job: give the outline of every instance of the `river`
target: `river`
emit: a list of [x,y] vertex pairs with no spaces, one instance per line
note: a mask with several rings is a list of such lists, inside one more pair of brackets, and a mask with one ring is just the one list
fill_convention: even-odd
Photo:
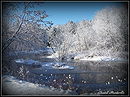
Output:
[[40,57],[32,56],[34,57],[22,57],[24,56],[20,57],[27,60],[28,59],[35,60],[41,63],[27,65],[29,64],[25,63],[18,63],[14,60],[17,59],[21,59],[17,57],[13,57],[11,61],[10,60],[11,68],[11,72],[8,74],[14,76],[19,79],[26,81],[43,85],[43,84],[47,86],[52,87],[59,88],[65,90],[69,90],[67,89],[74,91],[79,95],[83,95],[85,94],[89,95],[90,94],[94,94],[99,93],[105,95],[112,94],[116,93],[115,94],[121,93],[125,96],[128,92],[128,62],[121,62],[115,61],[109,62],[99,61],[101,62],[83,61],[74,61],[76,60],[68,61],[69,62],[63,61],[68,65],[74,67],[73,69],[61,69],[49,68],[45,66],[45,64],[54,62],[54,59],[52,58]]

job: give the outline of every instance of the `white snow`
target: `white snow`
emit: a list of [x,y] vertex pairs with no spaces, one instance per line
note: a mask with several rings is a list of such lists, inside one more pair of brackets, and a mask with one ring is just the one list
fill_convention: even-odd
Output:
[[31,59],[27,60],[29,59],[23,60],[25,59],[16,59],[15,62],[18,63],[24,63],[28,64],[39,63],[39,62]]
[[6,76],[3,76],[2,80],[3,90],[7,92],[6,93],[13,95],[70,95],[70,94],[72,91],[67,90],[57,89],[53,87],[48,87],[44,85],[36,84],[20,80],[19,80],[12,76],[4,75]]
[[58,69],[74,69],[74,67],[70,66],[59,66],[61,67],[56,66],[52,66],[53,68]]
[[46,57],[49,58],[58,58],[59,54],[58,56],[58,52],[54,53],[51,55]]
[[14,61],[17,63],[24,63],[24,60],[22,59],[18,59]]
[[79,60],[83,60],[94,61],[110,61],[112,59],[109,57],[99,56],[96,56],[92,57],[85,57]]
[[[107,57],[107,56],[93,56],[93,57],[86,57],[81,55],[80,56],[76,56],[76,57],[78,60],[83,60],[83,61],[128,61],[126,59],[123,59],[123,58],[113,58],[113,57],[110,57],[109,56]],[[82,57],[81,57],[82,56]]]
[[74,59],[77,60],[84,58],[85,58],[85,54],[79,53],[80,54],[75,54],[75,55]]
[[[127,59],[122,58],[118,57],[120,58],[116,57],[108,56],[89,56],[89,53],[87,56],[87,52],[82,52],[84,53],[70,54],[67,56],[69,60],[70,59],[73,57],[74,57],[74,60],[78,60],[89,61],[127,61]],[[58,52],[55,52],[57,53],[53,53],[51,56],[47,56],[47,58],[58,58]]]
[[20,59],[15,60],[16,63],[21,63],[31,65],[32,64],[36,64],[34,65],[40,64],[44,67],[45,66],[49,68],[58,69],[74,69],[74,67],[72,66],[70,66],[62,62],[50,62],[44,63],[30,59],[28,60]]
[[20,63],[26,65],[24,64],[32,66],[33,65],[40,65],[41,63],[41,62],[30,59],[16,59],[15,61],[16,63]]
[[44,66],[55,69],[74,69],[74,67],[72,66],[70,66],[62,62],[49,62],[51,63],[46,63],[41,66],[45,67]]
[[[93,57],[89,57],[86,54],[77,54],[77,55],[76,54],[73,55],[74,58],[74,60],[83,60],[83,61],[127,61],[127,59],[124,59],[124,58],[115,58],[115,57],[111,57],[111,56],[93,56]],[[52,54],[51,56],[47,56],[47,58],[58,58],[58,53],[54,53],[54,54]],[[72,58],[70,57],[70,59]],[[69,55],[68,56],[69,57]],[[68,59],[69,59],[69,58]]]

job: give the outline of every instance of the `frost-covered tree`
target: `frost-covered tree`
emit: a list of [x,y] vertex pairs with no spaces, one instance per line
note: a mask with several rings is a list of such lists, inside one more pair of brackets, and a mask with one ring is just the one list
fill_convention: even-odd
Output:
[[[37,9],[37,5],[39,3],[25,2],[16,2],[18,3],[12,2],[3,2],[2,5],[2,54],[3,60],[2,70],[6,72],[13,72],[11,71],[12,69],[11,59],[14,57],[7,55],[10,53],[8,52],[19,51],[29,51],[31,50],[43,48],[47,46],[48,37],[47,32],[50,28],[53,23],[49,21],[45,21],[44,19],[48,16],[45,10],[43,9]],[[22,57],[20,54],[19,57]],[[38,5],[38,6],[42,6],[40,5]],[[15,69],[15,68],[16,67],[12,68]]]
[[[3,51],[7,49],[7,48],[10,49],[15,50],[17,47],[17,50],[23,50],[28,49],[28,50],[33,48],[42,46],[45,47],[46,43],[45,42],[46,39],[43,37],[44,38],[40,38],[40,36],[42,36],[46,35],[46,30],[48,30],[50,26],[54,24],[53,23],[49,21],[44,21],[45,18],[48,17],[48,16],[44,10],[40,9],[39,10],[35,8],[35,6],[40,3],[33,3],[29,2],[21,3],[10,3],[4,2],[3,5],[3,11],[2,9],[3,14],[2,15],[3,19],[3,23],[2,38],[3,36],[2,47]],[[44,26],[44,29],[41,29],[41,26]],[[39,43],[37,42],[40,42],[40,45],[38,46]],[[36,43],[33,41],[37,41]],[[41,31],[42,30],[44,31]],[[38,35],[39,33],[39,36]],[[35,45],[36,44],[38,45]],[[27,48],[24,48],[25,47]],[[22,49],[19,49],[20,48]]]
[[96,34],[95,32],[92,28],[92,24],[91,21],[85,20],[82,21],[77,24],[78,25],[77,28],[77,36],[80,48],[80,52],[81,51],[87,50],[85,51],[89,50],[94,47],[96,40],[95,42],[96,36],[95,38]]
[[57,61],[62,61],[63,59],[68,53],[70,46],[69,48],[70,44],[70,41],[69,43],[67,39],[69,38],[69,35],[67,34],[62,30],[58,28],[54,28],[56,27],[52,28],[49,32],[49,42],[50,46],[53,50],[54,53],[57,53]]
[[56,41],[60,41],[60,44],[56,46],[63,49],[62,50],[63,52],[65,48],[67,52],[65,53],[62,52],[63,55],[67,55],[69,53],[81,53],[85,52],[88,57],[90,55],[95,56],[93,55],[101,56],[105,56],[122,57],[124,58],[126,51],[127,53],[128,43],[128,16],[127,9],[123,7],[114,7],[108,8],[110,7],[106,8],[105,8],[97,12],[93,20],[82,20],[81,22],[77,23],[75,23],[71,21],[64,25],[59,25],[55,27],[60,30],[61,33],[56,34],[58,35],[58,40]]
[[128,45],[127,43],[128,39],[128,13],[126,8],[122,7],[121,8],[117,7],[113,7],[109,8],[110,7],[103,9],[97,12],[97,13],[93,21],[93,28],[96,32],[98,36],[97,37],[98,44],[97,45],[97,50],[98,48],[97,52],[99,51],[101,55],[116,56],[121,55],[123,51],[124,52],[125,52]]

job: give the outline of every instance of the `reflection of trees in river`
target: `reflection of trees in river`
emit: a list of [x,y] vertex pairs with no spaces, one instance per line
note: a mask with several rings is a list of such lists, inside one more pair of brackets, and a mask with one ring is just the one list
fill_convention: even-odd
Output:
[[[87,85],[92,84],[98,84],[102,83],[108,85],[112,83],[117,83],[117,82],[121,83],[122,82],[126,82],[127,80],[127,75],[126,70],[124,66],[119,66],[123,64],[118,64],[114,66],[114,65],[112,64],[116,64],[114,63],[106,63],[108,65],[113,65],[113,66],[108,66],[102,65],[105,64],[105,63],[99,62],[101,63],[90,62],[82,63],[78,62],[74,64],[79,67],[74,70],[78,72],[78,73],[62,73],[62,70],[58,72],[53,74],[49,73],[46,74],[45,72],[43,74],[41,73],[36,74],[32,72],[29,71],[32,70],[36,70],[37,67],[30,66],[24,65],[26,64],[21,65],[21,64],[12,63],[12,67],[11,72],[13,72],[9,74],[11,74],[19,79],[24,80],[30,82],[41,84],[45,84],[47,86],[64,89],[64,90],[68,90],[67,89],[76,91],[79,95],[80,94],[87,92],[90,93],[94,91]],[[88,71],[88,73],[79,73],[82,72],[83,71]],[[49,70],[47,68],[48,71],[46,72],[49,72]],[[42,69],[45,71],[46,69]],[[125,63],[124,65],[126,65]],[[98,73],[99,72],[101,73]]]

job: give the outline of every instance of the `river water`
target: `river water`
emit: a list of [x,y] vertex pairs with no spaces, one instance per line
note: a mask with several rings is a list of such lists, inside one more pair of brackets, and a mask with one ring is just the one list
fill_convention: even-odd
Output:
[[[11,66],[11,70],[10,75],[12,75],[19,79],[24,80],[30,82],[37,83],[43,85],[43,84],[50,87],[54,87],[59,89],[68,90],[68,89],[74,91],[77,95],[88,94],[86,95],[93,94],[101,93],[105,95],[106,95],[114,93],[116,94],[120,93],[124,95],[128,93],[128,62],[120,62],[116,61],[110,62],[106,62],[100,61],[102,62],[81,61],[74,61],[74,60],[67,62],[63,62],[70,66],[74,67],[74,69],[62,69],[48,68],[42,65],[45,65],[43,64],[28,65],[25,63],[16,63],[13,57],[13,60],[10,61]],[[42,57],[43,58],[31,58],[34,60],[41,61],[39,62],[45,63],[54,62],[54,60],[55,59]],[[24,58],[27,59],[31,59],[29,58]]]

